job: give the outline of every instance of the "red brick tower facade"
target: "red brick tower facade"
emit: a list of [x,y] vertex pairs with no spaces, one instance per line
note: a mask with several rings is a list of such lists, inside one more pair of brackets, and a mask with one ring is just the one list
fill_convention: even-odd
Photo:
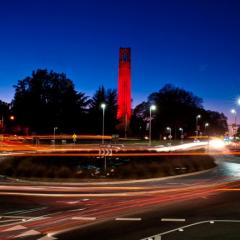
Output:
[[120,48],[119,53],[119,63],[118,84],[118,105],[117,118],[120,122],[119,128],[125,132],[125,136],[126,138],[127,131],[129,124],[131,116],[131,49],[129,48]]

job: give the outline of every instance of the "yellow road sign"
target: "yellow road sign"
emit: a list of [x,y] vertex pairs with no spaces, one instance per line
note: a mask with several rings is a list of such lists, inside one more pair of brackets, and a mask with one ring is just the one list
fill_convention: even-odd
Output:
[[72,136],[74,142],[76,142],[77,138],[77,134],[76,136],[75,132]]

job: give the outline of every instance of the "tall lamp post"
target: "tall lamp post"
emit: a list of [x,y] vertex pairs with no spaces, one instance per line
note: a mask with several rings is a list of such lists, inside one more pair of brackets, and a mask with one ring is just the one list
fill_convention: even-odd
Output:
[[149,146],[151,146],[151,136],[152,138],[151,134],[152,136],[151,131],[151,127],[152,115],[152,111],[155,111],[156,110],[156,106],[155,105],[151,105],[149,111],[150,111],[150,115],[149,128]]
[[204,129],[206,136],[207,134],[208,146],[208,152],[209,150],[209,145],[210,141],[208,140],[210,140],[209,136],[209,132],[207,130],[210,125],[207,121],[204,125]]
[[[169,131],[169,137],[168,137],[170,140],[171,142],[172,136],[171,131],[172,131],[171,127],[167,127],[166,130]],[[171,146],[171,143],[170,144]]]
[[199,115],[196,116],[196,141],[198,137],[198,121],[201,117],[200,113]]
[[102,116],[102,144],[104,144],[104,135],[105,133],[104,132],[105,128],[104,130],[105,126],[105,111],[106,105],[107,104],[103,103],[101,105],[103,115]]
[[204,128],[206,136],[207,134],[208,136],[207,128],[209,127],[209,123],[207,123],[209,122],[205,123]]
[[233,129],[233,133],[235,137],[237,126],[237,111],[235,109],[231,109],[231,112],[234,116],[234,123],[235,127]]
[[56,129],[57,131],[58,127],[54,127],[53,131],[54,130],[53,132],[54,136],[54,144],[55,146],[56,133]]
[[181,141],[181,143],[183,143],[183,139],[184,137],[183,132],[183,128],[179,128],[180,133],[181,131],[181,137],[180,135]]

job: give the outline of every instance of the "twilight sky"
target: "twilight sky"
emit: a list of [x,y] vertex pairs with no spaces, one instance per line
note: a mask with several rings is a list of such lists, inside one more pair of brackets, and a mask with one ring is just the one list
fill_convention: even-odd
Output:
[[[118,71],[118,47],[132,47],[132,92],[134,105],[147,98],[150,93],[159,90],[165,83],[171,83],[190,91],[204,99],[204,105],[207,109],[222,111],[229,116],[229,110],[235,106],[236,99],[240,94],[240,1],[227,0],[88,0],[9,0],[1,2],[0,9],[0,99],[8,102],[12,99],[14,91],[13,86],[18,80],[30,75],[32,71],[38,68],[45,68],[66,73],[74,82],[77,90],[85,92],[90,96],[102,84],[108,88],[116,88]],[[231,115],[228,120],[232,121]]]

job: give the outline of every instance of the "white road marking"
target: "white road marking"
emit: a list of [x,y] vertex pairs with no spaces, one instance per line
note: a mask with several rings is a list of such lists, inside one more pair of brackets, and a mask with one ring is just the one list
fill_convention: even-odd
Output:
[[53,240],[57,239],[57,238],[49,236],[44,236],[38,239],[36,240]]
[[121,218],[115,218],[116,221],[140,221],[143,219],[141,218],[123,218],[119,217]]
[[55,201],[58,203],[71,204],[76,204],[80,202],[81,201]]
[[33,217],[27,220],[25,218],[25,221],[34,221],[39,220],[48,219],[52,217],[41,216],[37,216],[39,217]]
[[77,208],[79,209],[68,210],[68,212],[82,211],[88,209],[86,208]]
[[185,219],[170,218],[162,218],[161,221],[170,222],[184,222],[187,220]]
[[23,210],[13,211],[5,213],[7,215],[15,214],[16,215],[27,213],[39,211],[48,208],[46,207],[41,207],[37,208],[27,209]]
[[6,215],[2,216],[2,218],[11,219],[17,219],[21,220],[23,218],[29,218],[31,217],[19,216],[14,216],[16,215],[12,216],[7,215],[5,216]]
[[78,216],[70,218],[73,220],[81,220],[92,221],[96,220],[96,217],[76,217]]
[[0,221],[1,225],[3,223],[14,222],[18,222],[20,220],[18,219],[7,219],[9,220],[4,220]]
[[41,234],[41,233],[35,230],[29,230],[27,231],[22,233],[14,237],[17,238],[29,236],[33,236]]
[[142,240],[146,240],[150,238],[153,238],[165,235],[178,231],[184,231],[185,228],[189,228],[194,226],[208,223],[213,224],[215,222],[236,223],[240,223],[240,220],[209,220],[205,221],[202,221],[198,222],[183,226],[181,228],[177,228],[170,230],[168,230],[168,231],[157,234],[156,235],[141,239]]
[[4,230],[1,232],[6,232],[20,230],[26,229],[26,227],[21,225],[17,225],[15,226]]

